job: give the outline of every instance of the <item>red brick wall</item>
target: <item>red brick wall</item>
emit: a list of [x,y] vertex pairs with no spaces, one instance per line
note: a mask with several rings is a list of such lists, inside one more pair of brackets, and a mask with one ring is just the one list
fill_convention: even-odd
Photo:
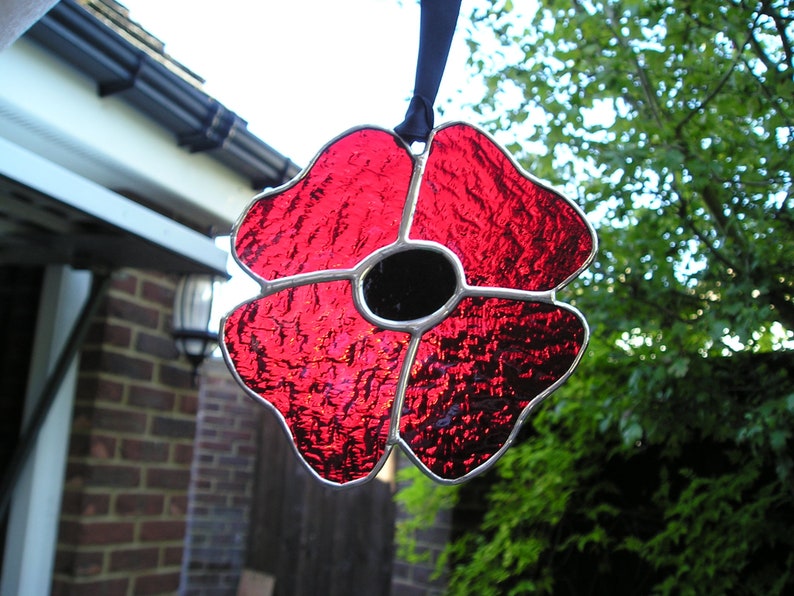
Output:
[[172,594],[178,590],[182,562],[198,393],[192,385],[189,365],[177,355],[170,333],[172,302],[176,279],[160,274],[126,270],[115,276],[108,298],[94,322],[82,353],[63,499],[53,589],[53,594],[129,595]]
[[202,382],[199,397],[198,424],[190,493],[188,533],[186,548],[183,587],[185,596],[235,596],[245,560],[257,449],[257,430],[264,410],[246,396],[233,379],[222,361],[214,360],[205,363],[202,369]]

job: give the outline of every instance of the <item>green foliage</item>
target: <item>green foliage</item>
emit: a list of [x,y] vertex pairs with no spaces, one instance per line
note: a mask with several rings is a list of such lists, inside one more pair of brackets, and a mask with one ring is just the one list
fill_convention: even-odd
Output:
[[[457,533],[446,554],[451,594],[781,594],[794,592],[794,212],[794,9],[785,1],[648,0],[544,0],[533,13],[520,13],[528,4],[500,0],[479,5],[472,14],[471,65],[485,80],[487,95],[476,107],[484,123],[518,155],[528,171],[559,185],[581,204],[598,229],[600,249],[596,263],[560,297],[582,309],[592,326],[591,346],[577,371],[530,420],[525,436],[488,475],[454,492]],[[419,507],[428,501],[419,488],[411,498]],[[433,507],[424,509],[423,525],[432,519]]]

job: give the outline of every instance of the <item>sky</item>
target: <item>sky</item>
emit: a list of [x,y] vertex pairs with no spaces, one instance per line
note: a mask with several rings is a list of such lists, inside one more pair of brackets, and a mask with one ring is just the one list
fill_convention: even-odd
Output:
[[[391,128],[402,120],[412,92],[418,43],[419,9],[416,0],[304,0],[298,1],[266,0],[120,0],[130,11],[130,17],[165,43],[165,52],[206,80],[204,90],[248,122],[248,129],[302,168],[329,141],[353,126],[371,124]],[[437,123],[453,119],[466,119],[467,111],[460,107],[466,95],[473,96],[465,65],[468,54],[462,29],[463,22],[470,9],[464,0],[460,21],[436,105],[445,107],[444,119],[437,116]]]
[[[299,0],[210,0],[120,0],[130,11],[130,17],[165,44],[165,52],[205,80],[203,90],[247,121],[251,132],[303,168],[325,144],[353,126],[372,124],[391,129],[402,120],[413,90],[419,27],[419,6],[415,0]],[[436,111],[436,124],[450,120],[472,120],[463,105],[467,97],[474,102],[476,90],[466,70],[468,52],[464,37],[465,19],[474,0],[463,0],[461,14],[436,104],[444,108],[443,118]],[[258,286],[230,259],[231,280],[217,289],[212,326],[230,309],[258,293]],[[228,251],[228,237],[220,237],[217,244]]]

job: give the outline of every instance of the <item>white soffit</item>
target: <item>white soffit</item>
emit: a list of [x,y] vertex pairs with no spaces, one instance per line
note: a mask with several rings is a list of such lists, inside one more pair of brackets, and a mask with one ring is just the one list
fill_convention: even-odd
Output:
[[0,137],[0,263],[68,263],[78,267],[134,267],[182,273],[205,272],[226,276],[227,254],[215,245],[214,240],[107,189]]
[[207,155],[191,153],[177,146],[169,133],[119,99],[112,97],[99,98],[93,82],[26,39],[20,39],[0,55],[0,135],[107,188],[147,198],[164,211],[178,214],[217,234],[225,234],[254,195],[247,180]]

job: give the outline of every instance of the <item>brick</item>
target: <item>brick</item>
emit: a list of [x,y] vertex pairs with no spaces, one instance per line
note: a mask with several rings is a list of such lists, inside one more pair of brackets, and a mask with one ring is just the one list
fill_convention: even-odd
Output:
[[185,535],[186,525],[184,521],[147,521],[141,523],[140,536],[140,540],[148,542],[157,541],[182,540]]
[[112,457],[116,449],[116,440],[112,437],[108,437],[101,435],[92,435],[73,433],[69,441],[69,455],[73,457],[95,457],[99,459],[108,459]]
[[219,458],[219,462],[222,467],[249,468],[251,464],[251,459],[247,457],[233,456],[222,456]]
[[128,326],[108,323],[105,327],[105,331],[104,344],[122,348],[129,348],[132,344],[132,329]]
[[69,520],[61,519],[59,523],[58,542],[61,545],[74,545],[78,543],[80,527],[78,522]]
[[181,395],[179,402],[179,411],[182,413],[193,415],[197,414],[198,410],[198,397],[195,395]]
[[226,495],[218,494],[214,492],[205,492],[197,495],[197,499],[200,498],[200,502],[204,505],[222,506],[226,504]]
[[121,450],[122,456],[125,460],[151,462],[163,462],[167,461],[169,454],[169,444],[164,441],[149,441],[133,439],[125,439],[122,443]]
[[232,496],[231,504],[236,507],[243,509],[251,508],[251,497],[246,489],[245,494]]
[[169,308],[173,306],[176,284],[170,281],[166,281],[163,283],[159,283],[147,280],[143,280],[141,291],[142,296],[146,301],[154,302],[162,306]]
[[160,515],[164,510],[165,497],[163,495],[155,494],[127,493],[116,496],[115,505],[115,512],[120,515]]
[[[211,385],[204,389],[203,393],[205,400],[212,400],[221,406],[230,400],[229,391],[228,392],[229,385],[226,383],[218,383],[217,379],[211,379],[210,381]],[[236,393],[235,389],[234,393]]]
[[61,511],[62,515],[67,515],[78,516],[81,512],[81,501],[82,493],[78,490],[69,490],[67,487],[62,494],[61,505]]
[[53,569],[54,574],[65,574],[72,575],[73,563],[75,553],[73,549],[67,549],[59,546],[56,552]]
[[183,516],[187,513],[188,507],[188,501],[187,496],[173,495],[169,498],[168,511],[169,514],[175,516]]
[[240,441],[247,442],[251,441],[253,437],[253,433],[248,431],[235,431],[225,430],[220,433],[221,439],[228,442],[231,441]]
[[252,472],[248,471],[237,470],[233,473],[232,478],[233,480],[239,483],[245,484],[253,480],[254,476]]
[[247,444],[238,444],[236,447],[236,453],[240,456],[253,457],[257,455],[258,449],[255,445]]
[[250,416],[246,418],[242,418],[238,419],[238,429],[242,431],[248,431],[251,435],[255,435],[257,430],[261,425],[261,421],[258,417]]
[[126,596],[129,584],[129,580],[125,578],[85,581],[75,580],[71,578],[67,580],[60,578],[56,578],[53,582],[50,596],[82,596],[88,594],[92,596]]
[[194,439],[196,430],[196,423],[194,419],[179,419],[171,417],[156,416],[153,421],[152,434],[159,436],[174,438]]
[[65,489],[69,492],[78,492],[85,484],[88,473],[88,466],[83,462],[68,461],[67,464],[65,476]]
[[193,444],[177,444],[173,446],[173,462],[179,464],[190,464],[193,460],[194,449]]
[[96,375],[81,375],[76,392],[76,400],[86,399],[93,403],[94,400],[112,402],[120,402],[123,396],[124,389],[124,385],[118,382],[102,378]]
[[158,594],[173,594],[179,589],[180,572],[171,572],[169,573],[163,573],[141,576],[135,579],[134,592],[137,596],[148,596]]
[[91,545],[104,545],[131,542],[134,536],[134,525],[130,522],[90,522],[80,524],[79,535],[80,544]]
[[200,451],[205,450],[213,452],[222,451],[226,451],[228,448],[228,443],[224,442],[213,441],[209,441],[205,440],[207,433],[208,435],[207,429],[203,428],[198,438],[197,446]]
[[156,388],[137,385],[132,385],[129,390],[128,404],[149,409],[168,411],[174,410],[175,397],[172,392]]
[[89,468],[89,473],[86,482],[86,486],[96,487],[125,488],[134,487],[140,485],[141,474],[139,469],[131,466],[109,465],[94,465]]
[[167,547],[163,549],[163,566],[181,566],[185,549],[181,546],[174,546],[172,547]]
[[98,407],[93,410],[92,414],[93,424],[95,429],[107,430],[143,434],[146,429],[147,416],[143,413],[120,409],[102,407]]
[[90,452],[90,435],[81,433],[80,434],[72,433],[69,441],[68,452],[69,456],[76,457],[86,457]]
[[73,561],[73,572],[76,576],[81,577],[96,576],[102,573],[104,564],[104,553],[101,551],[87,551],[79,550],[74,554]]
[[248,400],[243,403],[236,403],[230,400],[227,394],[225,401],[222,405],[222,410],[227,414],[233,417],[247,418],[255,415],[258,410],[253,407],[257,405],[252,400]]
[[94,345],[99,344],[123,348],[127,348],[131,345],[132,331],[128,326],[108,323],[93,325],[87,337],[86,343]]
[[127,294],[133,296],[137,294],[139,276],[137,272],[122,271],[114,273],[111,285],[111,291],[113,295],[122,294]]
[[187,491],[190,483],[190,469],[158,468],[149,468],[146,474],[146,485],[148,488],[165,489],[169,489],[173,490],[180,489]]
[[131,323],[152,329],[157,329],[160,315],[160,311],[156,308],[150,306],[146,306],[137,301],[133,301],[113,295],[108,301],[106,311],[109,318],[121,319],[127,323]]
[[135,380],[144,380],[148,381],[152,380],[154,371],[154,364],[149,361],[123,354],[105,351],[101,353],[100,362],[101,370]]
[[[80,366],[82,371],[98,372],[102,370],[102,362],[101,364],[102,351],[97,347],[84,346],[80,358]],[[78,402],[82,396],[81,394],[76,395]],[[93,399],[95,395],[91,394],[88,398]]]
[[412,575],[413,565],[407,563],[407,562],[395,559],[392,564],[392,577],[394,578],[409,579]]
[[219,467],[210,467],[200,466],[197,470],[197,475],[202,478],[211,478],[227,480],[230,476],[230,471],[226,469]]
[[100,435],[92,435],[89,442],[90,448],[90,456],[99,459],[110,459],[114,457],[116,445],[116,438]]
[[193,384],[192,375],[189,366],[182,357],[178,362],[183,363],[178,366],[173,364],[161,364],[159,368],[159,374],[158,378],[161,384],[170,387],[184,389],[192,388]]
[[140,548],[120,549],[111,553],[109,567],[111,572],[118,571],[126,571],[150,569],[156,569],[159,561],[159,549],[156,547],[148,547],[146,548]]
[[179,356],[174,340],[170,337],[141,332],[138,334],[135,346],[138,352],[158,357],[164,359],[173,359]]
[[110,496],[106,494],[96,494],[80,492],[65,491],[63,497],[61,509],[62,513],[66,515],[85,516],[85,517],[106,515],[109,511]]
[[89,346],[96,347],[101,345],[104,341],[106,323],[102,320],[94,320],[90,325],[84,341],[84,347]]
[[227,416],[211,415],[203,415],[201,419],[204,424],[212,425],[215,426],[226,427],[230,426],[230,420]]

